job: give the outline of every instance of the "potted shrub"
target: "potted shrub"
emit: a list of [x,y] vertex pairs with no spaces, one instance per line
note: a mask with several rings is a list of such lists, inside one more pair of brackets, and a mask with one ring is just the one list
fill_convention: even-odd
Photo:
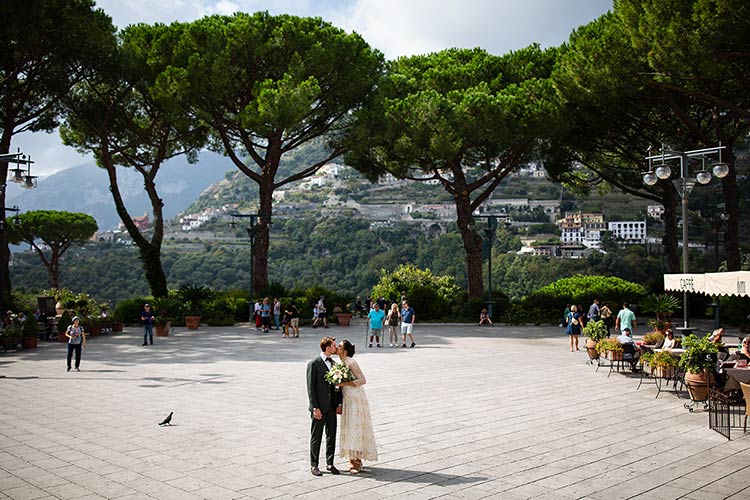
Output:
[[654,353],[649,364],[651,368],[651,373],[661,378],[673,378],[675,374],[675,370],[678,365],[678,360],[668,351],[659,351],[661,352]]
[[9,325],[0,329],[0,339],[4,351],[11,350],[17,350],[22,338],[22,327],[14,321]]
[[660,332],[654,331],[648,333],[644,335],[644,344],[652,346],[657,345],[665,339],[665,335]]
[[22,323],[21,341],[23,349],[27,349],[36,348],[38,344],[38,336],[37,323],[33,320],[33,316]]
[[709,335],[702,337],[691,334],[684,337],[682,341],[684,352],[681,357],[678,365],[685,370],[685,380],[690,396],[693,401],[707,401],[709,385],[713,383],[712,369],[716,361],[716,354],[718,351],[718,346],[709,340]]
[[615,338],[604,338],[597,343],[596,348],[597,352],[601,355],[603,354],[608,357],[612,360],[620,360],[622,355],[623,348],[619,341]]
[[72,316],[66,309],[62,314],[57,322],[56,327],[58,334],[58,340],[61,342],[66,342],[69,340],[65,335],[66,330],[72,323]]
[[186,309],[185,322],[187,329],[198,329],[200,325],[201,316],[203,312],[203,305],[212,295],[211,290],[206,287],[199,285],[181,285],[177,292],[177,296],[183,303]]
[[599,353],[596,348],[598,342],[608,337],[606,323],[602,320],[597,321],[591,321],[583,328],[582,333],[587,337],[586,346],[589,358],[593,360],[599,359]]
[[350,312],[343,312],[341,307],[337,306],[332,309],[337,318],[339,326],[349,326],[351,321],[352,315]]
[[675,297],[666,293],[659,294],[652,294],[645,297],[640,303],[641,309],[645,312],[651,312],[655,313],[657,322],[665,323],[671,320],[672,315],[680,306],[680,301]]
[[170,331],[173,318],[179,307],[179,300],[173,296],[168,296],[164,297],[158,297],[151,300],[151,303],[153,310],[157,317],[154,325],[157,336],[167,337]]

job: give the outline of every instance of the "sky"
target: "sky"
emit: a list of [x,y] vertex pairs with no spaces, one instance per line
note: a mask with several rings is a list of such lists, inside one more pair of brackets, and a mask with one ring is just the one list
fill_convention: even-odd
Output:
[[[287,14],[320,17],[345,30],[358,32],[372,46],[383,52],[388,59],[437,51],[454,47],[466,48],[481,47],[489,52],[500,55],[537,43],[544,47],[556,46],[565,42],[574,29],[599,17],[612,7],[612,0],[127,0],[98,0],[96,5],[110,15],[118,29],[137,23],[169,23],[173,21],[189,21],[213,14],[231,14],[238,11],[251,12],[266,10],[273,14]],[[91,156],[85,156],[62,144],[56,130],[53,134],[39,133],[20,134],[14,137],[12,151],[19,147],[34,160],[31,174],[43,176],[90,161]]]

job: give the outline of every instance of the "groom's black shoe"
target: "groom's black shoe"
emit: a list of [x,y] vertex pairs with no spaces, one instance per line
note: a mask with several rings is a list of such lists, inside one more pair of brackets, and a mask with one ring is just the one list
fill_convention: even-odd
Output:
[[340,471],[333,465],[328,465],[326,468],[331,474],[336,475],[340,474]]
[[322,476],[322,472],[320,470],[316,465],[315,467],[311,467],[311,471],[312,475],[317,476]]

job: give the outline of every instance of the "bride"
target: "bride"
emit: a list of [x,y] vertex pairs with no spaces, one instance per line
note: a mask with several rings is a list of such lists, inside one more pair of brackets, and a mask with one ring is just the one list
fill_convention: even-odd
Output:
[[377,452],[368,400],[364,388],[366,381],[365,377],[357,363],[353,358],[356,347],[347,340],[343,340],[338,346],[337,354],[343,363],[350,369],[356,380],[339,384],[343,387],[343,400],[339,444],[339,455],[343,458],[348,458],[350,462],[350,474],[358,474],[362,468],[362,460],[377,461]]

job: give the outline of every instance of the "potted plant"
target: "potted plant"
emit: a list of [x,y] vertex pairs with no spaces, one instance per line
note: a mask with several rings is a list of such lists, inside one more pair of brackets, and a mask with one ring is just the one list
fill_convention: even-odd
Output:
[[678,360],[668,351],[659,351],[661,352],[654,353],[649,364],[651,368],[651,373],[661,378],[673,378],[675,374],[675,369],[678,365]]
[[181,285],[177,292],[177,296],[183,303],[186,309],[185,321],[187,329],[198,329],[200,325],[201,316],[203,312],[203,303],[210,298],[212,294],[209,288],[199,285]]
[[689,395],[693,401],[707,401],[709,385],[713,383],[713,375],[711,370],[716,362],[716,354],[718,351],[718,346],[709,339],[709,335],[702,337],[691,334],[684,337],[682,342],[684,350],[679,362],[679,366],[685,370],[685,383],[688,388]]
[[66,309],[60,317],[61,318],[57,321],[56,328],[58,332],[58,340],[61,342],[66,342],[69,340],[65,335],[66,330],[72,323],[72,316]]
[[640,303],[641,309],[645,312],[651,312],[655,313],[657,322],[665,323],[671,320],[672,315],[676,309],[680,308],[680,301],[675,297],[666,293],[662,293],[660,294],[652,294],[645,297]]
[[28,319],[22,323],[21,341],[23,349],[29,349],[36,348],[38,344],[38,336],[37,323],[32,319]]
[[582,331],[585,336],[587,336],[586,346],[588,355],[591,360],[599,359],[599,353],[596,348],[598,342],[608,337],[607,332],[607,328],[604,320],[599,320],[597,321],[591,321],[584,327]]
[[620,360],[622,356],[622,352],[623,350],[622,346],[618,340],[613,338],[605,338],[596,343],[596,349],[599,354],[607,356],[612,360]]
[[20,328],[15,325],[11,325],[4,328],[0,329],[0,339],[4,351],[11,350],[16,350],[21,340],[21,335]]
[[654,331],[648,333],[644,335],[644,344],[652,346],[657,345],[665,339],[665,335],[660,332]]
[[154,311],[157,316],[155,323],[155,328],[157,336],[167,337],[170,331],[173,315],[179,307],[178,299],[172,296],[154,298],[151,302]]
[[352,315],[350,312],[343,312],[341,307],[337,306],[332,309],[337,318],[339,326],[349,326],[351,321]]

